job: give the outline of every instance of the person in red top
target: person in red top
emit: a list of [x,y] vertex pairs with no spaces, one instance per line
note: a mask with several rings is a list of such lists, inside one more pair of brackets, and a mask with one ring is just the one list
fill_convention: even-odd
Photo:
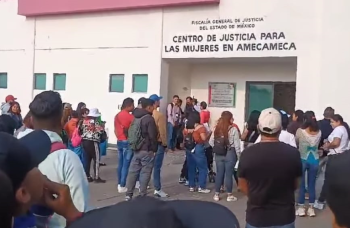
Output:
[[130,164],[132,157],[132,151],[129,146],[127,133],[130,126],[134,118],[132,114],[130,114],[134,109],[134,100],[131,98],[126,98],[123,102],[121,110],[115,117],[114,122],[115,130],[115,134],[117,138],[117,146],[119,155],[118,158],[119,159],[117,172],[118,174],[118,193],[124,193],[127,191],[126,187],[126,181]]
[[203,102],[200,103],[200,110],[201,108],[200,117],[200,123],[203,124],[209,124],[210,116],[210,112],[211,111],[207,110],[207,103],[203,101]]

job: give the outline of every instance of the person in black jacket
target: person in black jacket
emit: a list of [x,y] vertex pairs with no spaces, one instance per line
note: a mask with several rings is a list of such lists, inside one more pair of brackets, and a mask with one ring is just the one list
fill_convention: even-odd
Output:
[[126,199],[127,201],[131,200],[136,185],[137,179],[139,179],[140,187],[140,196],[145,196],[147,193],[147,187],[151,178],[151,176],[154,164],[154,156],[158,149],[158,132],[156,124],[152,114],[154,107],[154,101],[150,99],[144,99],[141,104],[142,108],[138,108],[134,110],[133,114],[136,119],[142,118],[140,124],[141,131],[142,137],[144,141],[139,151],[134,151],[134,155],[131,161],[127,178],[126,188],[127,186]]
[[[323,113],[324,119],[321,120],[317,122],[321,131],[321,138],[319,146],[320,149],[323,146],[324,142],[329,136],[332,133],[333,129],[331,125],[330,124],[330,120],[334,114],[335,112],[335,110],[331,107],[327,107],[324,111],[324,115]],[[325,151],[324,156],[326,156],[326,152]]]

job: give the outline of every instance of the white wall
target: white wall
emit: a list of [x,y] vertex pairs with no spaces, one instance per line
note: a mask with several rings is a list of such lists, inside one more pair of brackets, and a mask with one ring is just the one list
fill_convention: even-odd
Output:
[[[114,117],[124,98],[131,97],[136,101],[141,97],[160,92],[160,75],[166,73],[161,64],[162,13],[161,9],[155,10],[131,11],[126,12],[44,17],[29,19],[17,15],[17,1],[0,1],[0,72],[8,72],[8,89],[0,89],[0,100],[4,99],[6,95],[12,94],[18,98],[24,113],[28,110],[28,105],[35,95],[41,92],[40,90],[33,91],[33,73],[46,73],[46,90],[53,90],[53,73],[66,73],[66,91],[60,91],[63,101],[72,103],[74,108],[81,101],[85,102],[89,108],[98,107],[102,113],[103,119],[107,121],[107,126],[110,130],[110,143],[116,143],[116,139],[113,133]],[[132,93],[132,74],[148,74],[148,93]],[[125,74],[124,93],[109,93],[109,74]]]
[[[208,82],[229,82],[236,83],[236,91],[235,108],[208,108],[211,112],[211,121],[212,126],[220,116],[222,111],[228,110],[232,112],[236,123],[241,127],[243,127],[245,110],[246,86],[246,81],[269,81],[292,82],[296,82],[296,66],[294,61],[287,61],[263,60],[259,59],[251,60],[239,60],[234,59],[223,63],[211,61],[199,63],[195,63],[195,62],[188,66],[181,66],[181,63],[170,64],[170,81],[189,82],[189,93],[183,93],[182,90],[183,83],[173,83],[170,89],[169,86],[169,97],[173,94],[179,94],[184,100],[187,95],[193,96],[199,100],[208,102]],[[187,73],[183,71],[184,67],[188,68]]]
[[[275,0],[221,0],[219,6],[199,7],[188,9],[179,8],[173,9],[166,9],[164,15],[164,41],[163,58],[210,58],[247,57],[292,56],[297,56],[303,53],[306,48],[300,44],[309,40],[318,28],[315,25],[315,19],[319,17],[313,13],[319,9],[319,1],[313,0],[307,2],[300,0],[287,0],[283,1]],[[255,51],[242,51],[236,50],[239,44],[251,44],[254,43],[295,43],[296,49],[287,50]],[[223,34],[245,34],[252,33],[256,35],[256,40],[236,41],[222,42],[218,40]],[[215,51],[183,52],[181,48],[185,45],[214,45],[219,44],[220,51]],[[173,37],[182,35],[203,35],[205,39],[201,42],[193,42],[177,43],[173,41]],[[272,32],[284,33],[286,39],[269,39],[266,37],[261,40],[261,33],[274,33]],[[230,19],[234,22],[218,25],[227,25],[226,29],[215,29],[210,27],[217,25],[214,20],[223,20]],[[258,22],[247,22],[243,24],[255,27],[247,28],[238,28],[244,19],[249,19],[251,18],[259,18]],[[222,44],[234,44],[234,51],[224,51]],[[170,46],[175,46],[179,44],[180,52],[172,52],[166,51],[166,46],[169,51]],[[213,35],[214,33],[217,37],[217,42],[212,42],[207,41],[207,35]],[[192,21],[208,21],[212,23],[203,25],[194,25]],[[201,30],[201,27],[205,27],[209,30]],[[231,29],[230,26],[236,26]]]
[[34,51],[33,47],[34,35],[34,20],[17,15],[17,1],[0,1],[0,72],[7,72],[8,76],[8,89],[0,89],[0,101],[4,102],[7,95],[12,94],[18,98],[18,100],[22,105],[22,110],[24,113],[28,111],[28,105],[32,98],[33,84],[33,59]]

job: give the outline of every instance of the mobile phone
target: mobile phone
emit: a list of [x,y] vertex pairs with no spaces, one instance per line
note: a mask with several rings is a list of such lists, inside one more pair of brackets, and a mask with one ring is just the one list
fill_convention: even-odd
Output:
[[49,217],[53,215],[54,213],[54,211],[44,206],[40,205],[35,205],[33,206],[32,206],[31,210],[34,215],[41,217]]

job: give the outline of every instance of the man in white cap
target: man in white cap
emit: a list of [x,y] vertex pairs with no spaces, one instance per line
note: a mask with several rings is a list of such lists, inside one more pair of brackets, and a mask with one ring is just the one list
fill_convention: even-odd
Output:
[[261,135],[261,142],[253,145],[244,150],[241,156],[238,169],[239,181],[239,186],[242,192],[246,194],[249,199],[247,204],[246,219],[247,224],[246,228],[270,227],[279,228],[295,228],[295,206],[294,192],[298,187],[298,183],[302,173],[302,166],[299,151],[295,148],[289,145],[279,141],[279,136],[282,129],[282,121],[280,112],[273,108],[268,108],[261,112],[258,123],[258,129]]

